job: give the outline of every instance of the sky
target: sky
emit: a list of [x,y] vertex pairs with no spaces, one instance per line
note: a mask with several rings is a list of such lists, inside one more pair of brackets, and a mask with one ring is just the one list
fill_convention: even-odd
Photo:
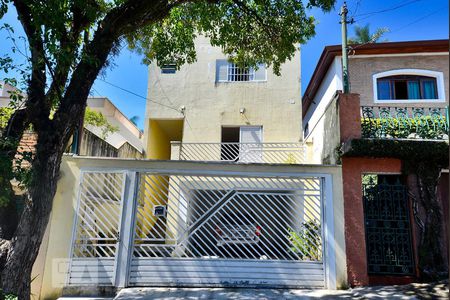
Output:
[[[349,19],[353,18],[355,22],[347,28],[349,37],[354,36],[354,27],[369,24],[372,32],[381,27],[387,27],[390,31],[381,38],[392,42],[399,41],[441,39],[449,39],[449,0],[348,0]],[[141,63],[142,58],[124,47],[120,54],[115,58],[113,67],[107,69],[102,76],[97,79],[91,92],[92,96],[106,96],[129,118],[138,116],[138,127],[144,129],[145,106],[147,91],[147,67]],[[339,11],[344,1],[339,0],[335,5],[335,9],[328,13],[324,13],[317,9],[308,10],[308,14],[313,15],[316,20],[316,35],[304,45],[301,46],[301,63],[302,93],[306,87],[309,81],[324,47],[328,45],[341,44],[341,29]],[[11,47],[12,43],[5,30],[0,30],[0,56],[7,54],[19,61],[24,59],[19,53],[11,53]],[[16,36],[23,35],[15,14],[14,9],[10,9],[6,16],[0,20],[0,24],[7,23],[14,27]],[[20,46],[22,42],[16,38],[16,43]],[[0,78],[9,75],[0,73]]]

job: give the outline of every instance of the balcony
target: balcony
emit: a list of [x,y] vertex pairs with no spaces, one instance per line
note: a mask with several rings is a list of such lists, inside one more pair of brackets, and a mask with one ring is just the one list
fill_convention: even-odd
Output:
[[448,107],[397,107],[379,105],[375,106],[361,106],[361,133],[363,138],[400,139],[447,140],[449,127],[448,118]]
[[190,143],[172,142],[172,160],[199,161],[217,161],[243,163],[263,163],[286,164],[301,164],[305,163],[305,146],[301,143],[206,143]]

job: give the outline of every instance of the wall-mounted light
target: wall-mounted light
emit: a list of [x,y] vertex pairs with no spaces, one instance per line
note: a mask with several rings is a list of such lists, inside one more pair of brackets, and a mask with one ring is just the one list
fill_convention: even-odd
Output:
[[241,113],[239,114],[244,114],[245,113],[245,109],[243,106],[242,108],[240,108],[239,112]]
[[186,108],[185,106],[180,106],[180,111],[184,116]]

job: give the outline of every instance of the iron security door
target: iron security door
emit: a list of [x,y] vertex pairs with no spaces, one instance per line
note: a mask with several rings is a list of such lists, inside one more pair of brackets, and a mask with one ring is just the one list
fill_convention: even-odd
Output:
[[369,181],[363,185],[363,194],[366,238],[367,250],[368,274],[412,275],[414,271],[414,265],[412,252],[411,235],[409,212],[407,188],[398,181],[395,183],[389,183],[385,180],[378,182],[380,176],[370,175]]
[[141,173],[134,231],[134,238],[128,285],[133,286],[206,286],[325,287],[325,281],[322,203],[322,179],[318,177],[288,177],[284,178],[272,177],[202,176],[192,175]]
[[73,235],[73,242],[68,281],[68,285],[88,285],[111,286],[115,285],[115,278],[117,263],[117,256],[119,245],[119,241],[123,201],[123,195],[125,183],[125,173],[121,172],[82,172],[79,189],[78,204],[75,219],[75,223]]

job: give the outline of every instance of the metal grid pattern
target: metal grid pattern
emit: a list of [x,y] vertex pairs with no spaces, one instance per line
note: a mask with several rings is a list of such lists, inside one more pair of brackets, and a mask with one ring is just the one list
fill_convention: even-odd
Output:
[[414,272],[414,263],[412,249],[410,222],[409,215],[408,192],[406,187],[398,181],[395,183],[389,183],[385,180],[381,182],[373,179],[374,175],[370,175],[369,180],[363,186],[363,195],[367,249],[368,269],[369,274],[383,274],[412,275]]
[[73,257],[78,258],[114,258],[116,253],[119,235],[120,227],[122,204],[122,195],[124,184],[124,173],[119,173],[86,172],[82,174],[79,195],[79,199],[75,232],[73,247]]
[[322,262],[322,234],[321,179],[313,177],[309,178],[205,176],[141,173],[138,191],[133,257],[137,259],[144,258],[166,258],[181,259],[188,258],[270,260],[313,261]]
[[180,151],[180,160],[201,161],[219,161],[232,162],[255,163],[277,163],[300,164],[305,162],[305,146],[301,143],[230,143],[182,143]]
[[235,64],[233,63],[229,63],[228,66],[228,81],[234,82],[239,81],[253,81],[255,77],[255,71],[253,68],[239,67]]
[[401,107],[379,106],[361,106],[361,122],[362,136],[366,138],[404,138],[427,139],[448,139],[448,132],[449,128],[448,117],[448,108],[431,107]]

